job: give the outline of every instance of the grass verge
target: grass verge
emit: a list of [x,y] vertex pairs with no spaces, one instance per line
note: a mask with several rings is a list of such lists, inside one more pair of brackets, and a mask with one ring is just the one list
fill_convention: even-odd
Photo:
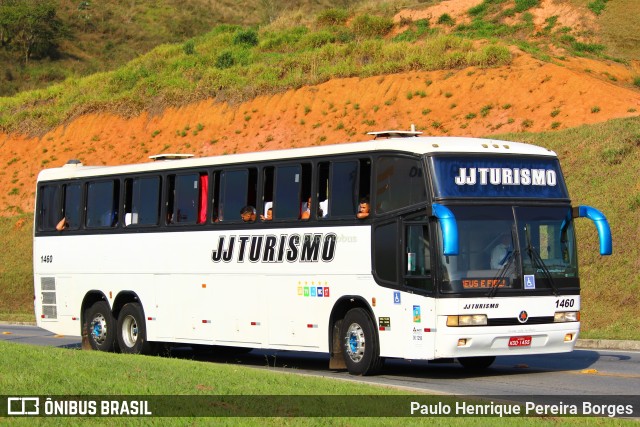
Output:
[[[366,402],[368,396],[388,396],[389,402],[397,402],[400,395],[409,395],[409,393],[389,388],[377,387],[345,381],[340,381],[237,366],[157,357],[136,356],[32,346],[0,342],[0,350],[5,361],[0,368],[0,388],[10,395],[66,396],[163,396],[199,396],[225,396],[229,398],[240,395],[275,395],[291,397],[286,406],[292,415],[308,412],[308,408],[300,407],[309,401],[301,396],[320,397],[344,396],[344,404],[351,402]],[[204,425],[221,423],[228,425],[397,425],[399,418],[341,417],[301,417],[244,418],[90,418],[0,418],[0,423],[16,425]],[[461,426],[476,425],[511,425],[515,422],[523,426],[556,426],[559,422],[570,425],[621,425],[626,421],[601,418],[475,418],[453,417],[433,418],[421,417],[415,418],[403,417],[402,425],[423,425],[427,422],[432,425]],[[325,408],[325,414],[336,413],[336,408]],[[256,405],[264,404],[264,399],[256,399]],[[234,414],[234,407],[229,407],[230,414]]]

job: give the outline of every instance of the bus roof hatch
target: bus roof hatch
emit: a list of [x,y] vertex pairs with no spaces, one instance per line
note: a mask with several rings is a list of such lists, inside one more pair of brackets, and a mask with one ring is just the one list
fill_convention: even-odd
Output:
[[385,131],[368,132],[367,135],[373,135],[374,139],[381,138],[409,137],[415,137],[423,133],[419,131],[413,131],[391,130]]
[[416,131],[414,123],[411,126],[411,130],[407,131],[401,130],[390,130],[369,132],[366,134],[374,136],[374,140],[378,138],[397,138],[412,137],[416,137],[423,132]]
[[170,153],[166,153],[164,154],[160,154],[149,156],[149,160],[150,159],[154,161],[169,160],[178,160],[190,158],[195,156],[192,154],[188,154]]

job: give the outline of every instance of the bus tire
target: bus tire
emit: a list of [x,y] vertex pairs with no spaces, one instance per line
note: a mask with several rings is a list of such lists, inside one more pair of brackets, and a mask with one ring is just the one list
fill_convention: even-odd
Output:
[[340,335],[342,339],[342,349],[348,372],[352,375],[370,375],[374,374],[380,370],[384,361],[379,355],[379,345],[377,336],[371,319],[367,311],[361,308],[355,308],[348,311],[342,323],[342,330]]
[[129,354],[153,354],[154,346],[146,340],[146,327],[144,315],[141,305],[137,303],[128,303],[123,306],[118,316],[117,327],[117,338],[121,353]]
[[466,357],[458,358],[458,360],[462,365],[465,368],[469,370],[483,370],[489,367],[495,361],[496,357],[494,356],[486,356],[482,357]]
[[114,351],[116,343],[116,336],[115,321],[110,308],[107,302],[103,301],[96,301],[85,313],[84,319],[85,325],[82,329],[86,332],[89,343],[92,349],[96,350],[109,352]]

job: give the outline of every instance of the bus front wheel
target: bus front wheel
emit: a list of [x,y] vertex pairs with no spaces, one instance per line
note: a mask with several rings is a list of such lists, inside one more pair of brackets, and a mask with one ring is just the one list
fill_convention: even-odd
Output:
[[137,303],[128,303],[123,306],[118,316],[117,338],[120,349],[122,353],[131,354],[148,354],[152,352],[152,345],[146,340],[146,326],[142,307]]
[[87,335],[91,348],[95,350],[111,352],[115,347],[115,321],[113,317],[108,303],[104,301],[97,301],[85,312],[85,325],[83,329]]
[[384,360],[379,356],[379,346],[373,323],[368,313],[363,308],[355,308],[348,311],[342,323],[342,328],[341,335],[343,342],[343,353],[347,368],[350,374],[355,375],[370,375],[375,373],[381,369]]

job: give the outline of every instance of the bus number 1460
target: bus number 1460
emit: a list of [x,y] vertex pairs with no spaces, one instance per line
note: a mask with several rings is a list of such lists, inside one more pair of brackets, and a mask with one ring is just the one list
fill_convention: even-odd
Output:
[[562,300],[556,300],[556,308],[570,308],[574,306],[575,300],[573,299],[564,299]]

